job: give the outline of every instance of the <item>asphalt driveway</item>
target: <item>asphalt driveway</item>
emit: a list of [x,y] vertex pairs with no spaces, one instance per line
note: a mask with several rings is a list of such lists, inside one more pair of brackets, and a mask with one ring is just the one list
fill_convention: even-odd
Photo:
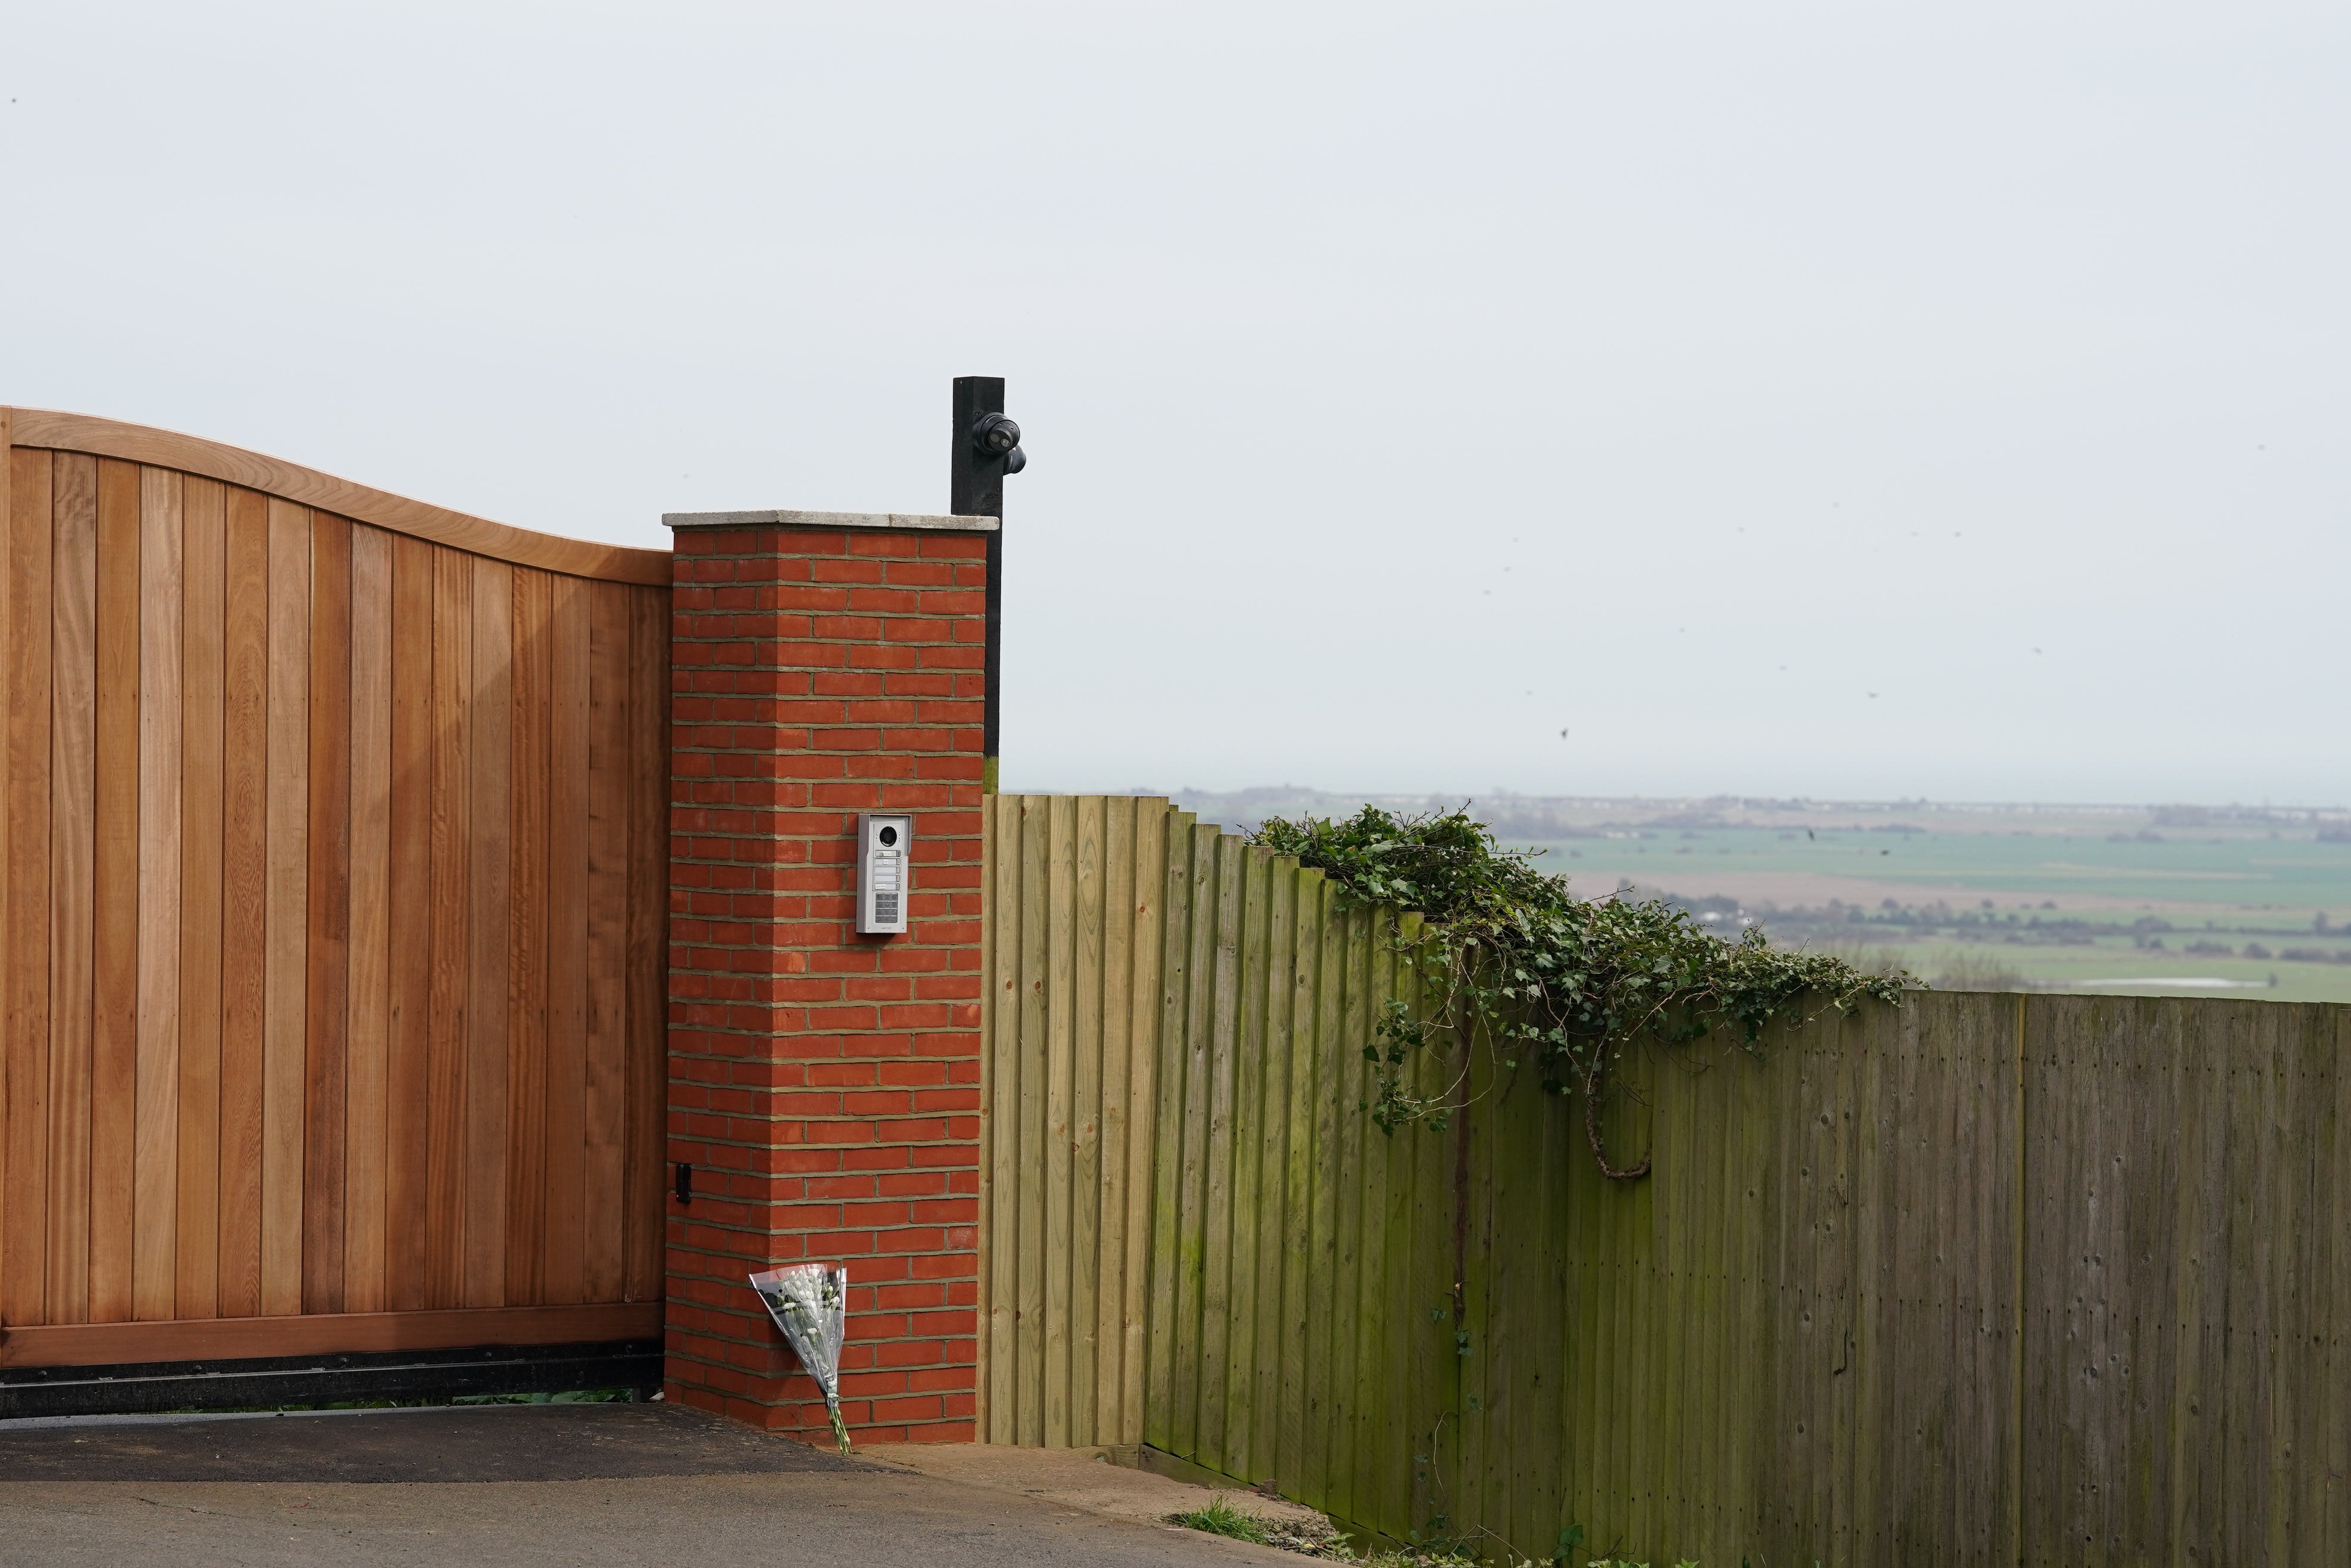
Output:
[[1040,1490],[977,1485],[817,1450],[675,1406],[578,1405],[192,1419],[0,1425],[0,1566],[115,1568],[129,1563],[170,1563],[173,1568],[500,1564],[643,1568],[743,1564],[862,1568],[886,1563],[979,1568],[1075,1568],[1080,1565],[1301,1564],[1297,1556],[1069,1505]]

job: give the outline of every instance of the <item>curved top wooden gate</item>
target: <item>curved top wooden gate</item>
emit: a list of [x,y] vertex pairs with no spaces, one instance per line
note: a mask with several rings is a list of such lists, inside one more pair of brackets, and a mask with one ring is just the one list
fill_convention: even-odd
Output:
[[231,448],[110,421],[0,409],[0,1367],[637,1337],[660,1332],[669,556],[539,535],[402,499]]

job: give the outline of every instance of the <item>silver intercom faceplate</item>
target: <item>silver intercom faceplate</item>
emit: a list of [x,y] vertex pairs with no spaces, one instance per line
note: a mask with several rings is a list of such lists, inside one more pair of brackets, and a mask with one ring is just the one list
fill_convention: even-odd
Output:
[[858,818],[857,931],[861,934],[904,934],[908,929],[907,919],[913,830],[912,816],[904,814],[862,813]]

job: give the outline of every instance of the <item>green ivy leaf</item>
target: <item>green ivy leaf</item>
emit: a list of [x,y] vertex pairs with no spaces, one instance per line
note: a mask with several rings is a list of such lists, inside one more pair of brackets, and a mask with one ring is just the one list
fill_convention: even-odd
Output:
[[[1814,996],[1843,1012],[1865,995],[1896,1002],[1910,977],[1866,975],[1831,957],[1774,950],[1756,927],[1726,940],[1698,924],[1688,912],[1656,900],[1572,898],[1565,879],[1535,870],[1527,853],[1504,850],[1465,810],[1411,817],[1368,805],[1349,820],[1268,818],[1250,841],[1326,874],[1344,906],[1379,909],[1383,940],[1422,978],[1417,1009],[1389,998],[1363,1055],[1374,1066],[1375,1097],[1361,1105],[1387,1133],[1410,1124],[1442,1128],[1458,1104],[1459,1086],[1423,1099],[1405,1087],[1418,1052],[1483,1045],[1511,1069],[1525,1053],[1542,1069],[1545,1090],[1564,1095],[1603,1082],[1635,1038],[1684,1046],[1732,1022],[1751,1049],[1768,1023],[1801,1012],[1802,999]],[[1413,907],[1425,921],[1409,939],[1395,909]]]

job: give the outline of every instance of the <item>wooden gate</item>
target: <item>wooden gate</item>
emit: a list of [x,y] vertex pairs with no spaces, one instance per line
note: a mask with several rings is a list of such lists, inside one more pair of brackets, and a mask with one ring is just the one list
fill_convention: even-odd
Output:
[[376,492],[241,451],[109,421],[1,409],[0,591],[0,1367],[652,1337],[661,1322],[669,556],[533,535]]

